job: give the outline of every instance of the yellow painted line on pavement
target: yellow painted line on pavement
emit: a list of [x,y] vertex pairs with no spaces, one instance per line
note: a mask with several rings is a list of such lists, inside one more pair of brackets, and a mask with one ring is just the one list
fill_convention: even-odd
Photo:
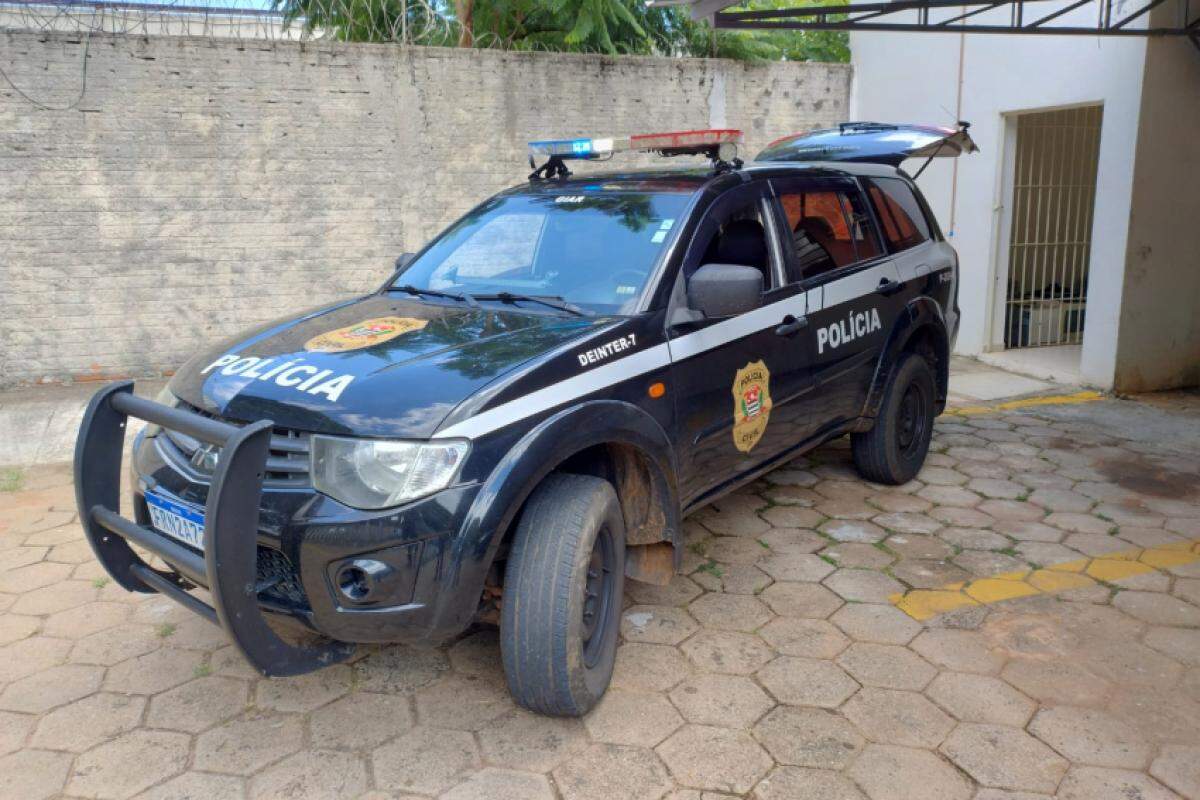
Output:
[[916,620],[923,621],[938,615],[970,606],[993,604],[1007,600],[1044,594],[1056,594],[1076,589],[1112,583],[1158,570],[1200,561],[1200,539],[1169,544],[1153,548],[1135,548],[1019,572],[1009,572],[965,582],[952,583],[937,589],[915,589],[889,596],[891,603]]
[[988,405],[952,406],[947,408],[947,414],[971,415],[1013,410],[1042,406],[1063,405],[1086,403],[1104,399],[1106,395],[1093,391],[1082,391],[1071,394],[1034,397],[1014,400]]

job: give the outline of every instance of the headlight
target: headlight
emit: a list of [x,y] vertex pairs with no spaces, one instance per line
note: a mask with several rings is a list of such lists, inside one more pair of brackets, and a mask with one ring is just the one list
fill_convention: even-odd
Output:
[[[179,401],[170,391],[166,386],[155,396],[154,401],[160,404],[168,406],[173,408],[178,406]],[[157,435],[162,430],[161,426],[148,422],[144,428],[144,434],[147,439]]]
[[314,435],[311,439],[311,472],[314,489],[350,506],[362,509],[380,509],[394,506],[439,491],[451,483],[465,458],[470,445],[465,441],[408,442],[381,440],[361,440]]

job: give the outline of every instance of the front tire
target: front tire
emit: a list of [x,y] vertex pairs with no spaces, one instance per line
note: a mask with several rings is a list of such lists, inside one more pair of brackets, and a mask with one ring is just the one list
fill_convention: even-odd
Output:
[[878,418],[870,431],[852,434],[851,439],[853,459],[858,472],[865,479],[883,484],[898,485],[910,481],[922,467],[931,441],[936,401],[936,385],[933,371],[927,360],[917,353],[906,353],[894,368],[886,387]]
[[622,513],[613,485],[598,477],[553,473],[532,493],[519,521],[507,563],[501,610],[500,641],[504,668],[510,692],[518,704],[533,711],[554,716],[581,716],[591,709],[605,693],[611,678],[617,645],[624,577],[625,533]]

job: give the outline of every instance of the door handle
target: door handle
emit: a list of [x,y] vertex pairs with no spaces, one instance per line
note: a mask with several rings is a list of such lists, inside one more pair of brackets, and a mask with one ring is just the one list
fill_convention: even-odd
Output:
[[903,286],[901,282],[892,280],[884,276],[880,281],[877,287],[876,292],[881,295],[886,296],[891,296],[902,290]]
[[790,314],[785,316],[781,323],[775,330],[776,335],[783,336],[791,336],[808,326],[808,321],[806,316],[796,317]]

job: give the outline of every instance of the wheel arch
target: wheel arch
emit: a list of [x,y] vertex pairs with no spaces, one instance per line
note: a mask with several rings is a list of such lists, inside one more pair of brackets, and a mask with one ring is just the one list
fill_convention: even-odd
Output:
[[596,400],[567,408],[540,423],[513,445],[486,480],[469,513],[466,528],[474,532],[466,537],[465,546],[474,540],[475,556],[488,568],[512,534],[522,509],[537,486],[552,472],[561,470],[602,477],[614,484],[625,520],[627,544],[632,548],[666,542],[672,547],[671,570],[681,557],[681,522],[674,451],[668,435],[654,418],[632,404],[610,400]]
[[949,335],[944,315],[937,302],[926,296],[921,296],[910,302],[893,327],[877,365],[863,415],[868,420],[873,420],[881,405],[888,377],[902,354],[909,352],[919,352],[931,361],[935,373],[937,394],[935,410],[939,415],[945,408],[948,392],[950,350]]

